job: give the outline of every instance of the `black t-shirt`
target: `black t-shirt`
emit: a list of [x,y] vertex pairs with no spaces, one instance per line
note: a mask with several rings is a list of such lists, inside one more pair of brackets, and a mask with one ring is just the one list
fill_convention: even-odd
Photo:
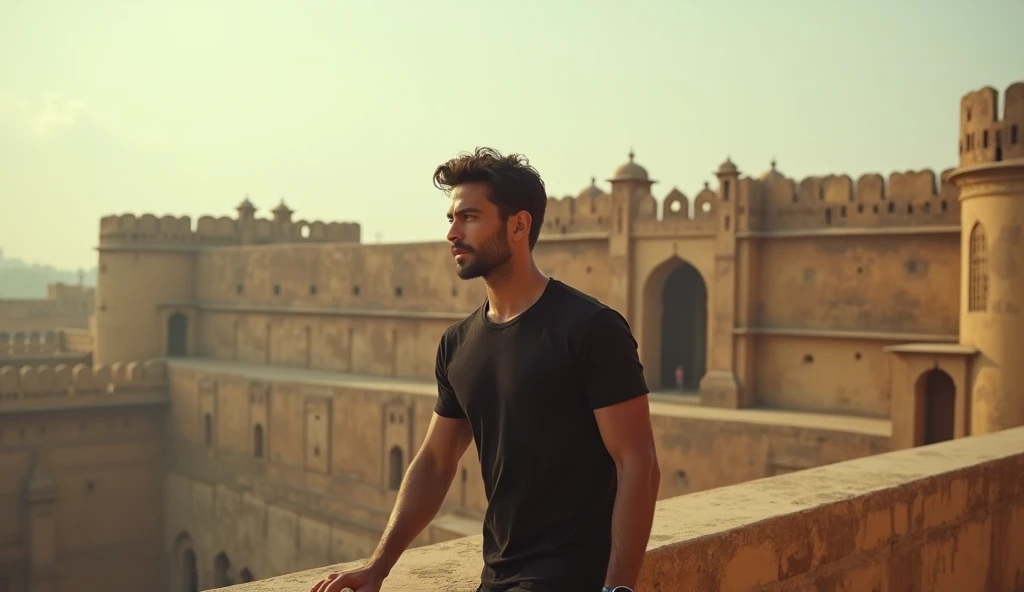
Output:
[[488,505],[484,520],[482,584],[495,590],[518,585],[527,590],[601,590],[611,546],[611,519],[616,490],[616,468],[602,441],[593,410],[648,394],[635,341],[623,316],[597,300],[552,278],[538,301],[521,315],[501,325],[486,319],[487,304],[443,333],[437,353],[436,372],[439,390],[435,413],[448,418],[469,418],[478,452]]

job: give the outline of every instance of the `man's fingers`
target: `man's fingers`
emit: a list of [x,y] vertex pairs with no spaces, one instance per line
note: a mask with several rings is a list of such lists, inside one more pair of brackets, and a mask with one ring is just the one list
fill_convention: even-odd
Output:
[[328,577],[327,584],[322,592],[342,592],[348,588],[353,589],[357,588],[361,583],[353,574],[332,574]]
[[322,580],[316,583],[310,592],[328,592],[328,587],[332,581],[333,581],[337,578],[339,574],[330,574]]

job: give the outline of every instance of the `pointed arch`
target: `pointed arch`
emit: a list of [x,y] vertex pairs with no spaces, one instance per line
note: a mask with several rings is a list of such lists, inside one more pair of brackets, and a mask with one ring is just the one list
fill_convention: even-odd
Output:
[[[708,304],[709,291],[707,284],[702,275],[693,264],[677,256],[672,256],[653,270],[645,281],[643,291],[643,365],[650,370],[646,375],[654,388],[693,391],[698,390],[700,382],[706,371],[707,351]],[[682,386],[676,383],[676,367],[682,368]]]

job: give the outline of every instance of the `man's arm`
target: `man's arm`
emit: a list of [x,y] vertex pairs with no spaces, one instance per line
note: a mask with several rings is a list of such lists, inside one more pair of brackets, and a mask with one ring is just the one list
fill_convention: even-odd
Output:
[[612,519],[612,546],[605,581],[606,587],[621,586],[635,587],[649,539],[660,480],[660,475],[650,418],[648,398],[645,394],[614,405],[597,409],[594,412],[603,441],[616,466],[618,481]]
[[395,506],[377,547],[369,559],[368,567],[383,579],[387,576],[401,555],[437,514],[457,472],[460,459],[472,441],[472,431],[466,418],[456,419],[443,417],[435,413],[428,428],[423,444],[411,462],[399,489]]

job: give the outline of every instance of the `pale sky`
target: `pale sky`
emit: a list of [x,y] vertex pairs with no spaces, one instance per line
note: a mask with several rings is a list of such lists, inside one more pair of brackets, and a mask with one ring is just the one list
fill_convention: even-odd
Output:
[[989,84],[1001,90],[1024,75],[1024,0],[774,0],[613,2],[601,0],[490,2],[348,0],[240,1],[0,0],[0,247],[9,256],[70,268],[95,265],[99,217],[109,214],[231,215],[246,193],[265,217],[283,196],[297,219],[361,222],[364,242],[444,239],[447,200],[430,185],[434,167],[454,154],[483,144],[526,154],[540,170],[551,195],[576,194],[595,175],[601,186],[634,146],[637,161],[651,172],[659,199],[675,185],[692,197],[727,155],[749,175],[765,171],[773,155],[788,176],[946,168],[956,163],[959,99],[963,93]]

